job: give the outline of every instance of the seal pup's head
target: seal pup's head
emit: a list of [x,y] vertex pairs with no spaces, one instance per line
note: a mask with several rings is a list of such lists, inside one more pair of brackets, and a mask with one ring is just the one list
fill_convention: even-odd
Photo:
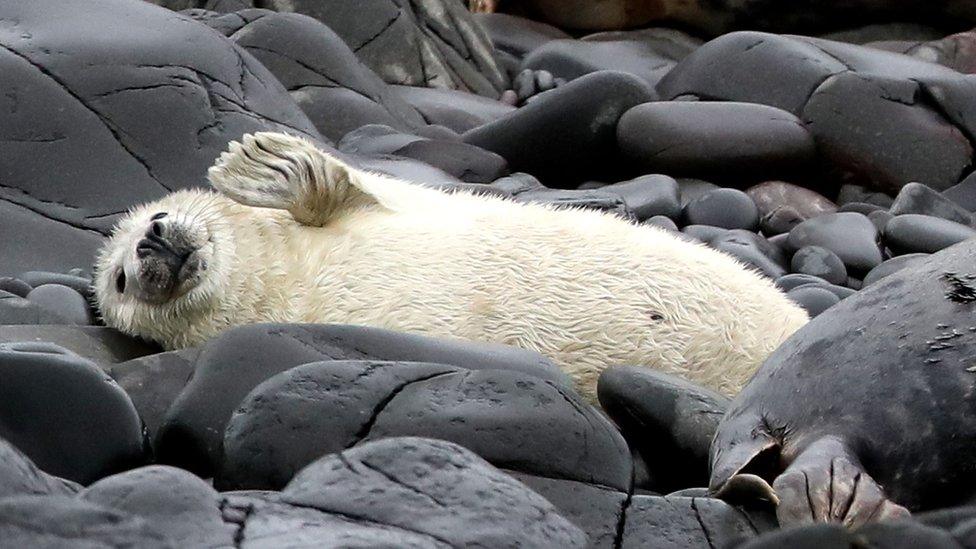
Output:
[[227,285],[234,255],[233,235],[224,218],[226,199],[212,192],[191,190],[176,192],[156,202],[143,205],[133,210],[116,225],[110,238],[102,248],[95,264],[94,292],[99,310],[106,324],[125,332],[158,342],[169,348],[185,346],[199,339],[193,328],[202,316],[210,315]]

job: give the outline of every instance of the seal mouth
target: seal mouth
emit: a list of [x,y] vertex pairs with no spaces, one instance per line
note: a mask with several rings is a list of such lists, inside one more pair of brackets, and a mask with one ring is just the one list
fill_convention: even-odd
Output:
[[139,263],[134,294],[140,300],[151,303],[160,304],[173,300],[189,290],[186,283],[192,279],[202,268],[201,262],[197,260],[198,247],[176,243],[151,230],[136,245],[135,253]]

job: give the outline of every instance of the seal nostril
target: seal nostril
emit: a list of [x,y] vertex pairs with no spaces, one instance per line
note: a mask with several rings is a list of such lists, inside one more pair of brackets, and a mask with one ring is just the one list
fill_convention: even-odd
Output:
[[152,223],[151,227],[151,231],[154,235],[162,237],[163,228],[163,224],[157,221]]

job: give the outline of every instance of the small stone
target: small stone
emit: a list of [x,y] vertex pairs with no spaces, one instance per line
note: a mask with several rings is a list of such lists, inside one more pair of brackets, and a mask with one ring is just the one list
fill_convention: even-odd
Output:
[[678,185],[673,178],[663,175],[645,175],[629,181],[620,182],[602,187],[601,191],[619,195],[623,200],[629,211],[635,215],[638,221],[643,221],[655,216],[665,216],[673,220],[678,219],[681,213],[681,209]]
[[8,277],[0,277],[0,290],[25,299],[28,294],[33,288],[31,285],[18,278]]
[[807,246],[798,250],[793,256],[791,263],[791,272],[807,274],[817,276],[833,284],[843,285],[848,278],[846,268],[842,260],[834,252],[819,246]]
[[907,214],[894,217],[886,226],[884,236],[885,244],[897,255],[903,255],[909,253],[934,253],[965,240],[976,237],[976,230],[968,226],[940,218],[918,214]]
[[705,193],[689,203],[683,209],[682,215],[686,224],[695,225],[707,225],[730,229],[743,229],[752,231],[758,229],[759,221],[759,211],[752,199],[742,191],[728,188],[724,188]]
[[882,207],[874,204],[863,202],[847,202],[838,208],[837,212],[852,212],[859,213],[866,216],[876,211],[887,211]]
[[698,179],[686,178],[677,178],[681,200],[681,206],[683,207],[700,196],[710,191],[722,188],[710,182]]
[[805,246],[814,245],[826,248],[838,255],[849,270],[859,273],[864,273],[881,263],[883,259],[878,243],[878,231],[867,217],[859,213],[845,212],[824,215],[805,221],[790,231],[788,241],[790,247],[797,250]]
[[976,172],[969,175],[959,183],[949,188],[942,192],[942,196],[950,200],[959,206],[970,212],[976,211]]
[[788,291],[786,295],[805,309],[812,318],[817,316],[829,308],[840,302],[840,298],[828,289],[815,285],[810,284],[798,287]]
[[842,185],[838,193],[837,203],[841,205],[854,202],[862,202],[875,204],[884,208],[888,208],[893,205],[894,199],[892,196],[882,192],[872,190],[860,185],[852,184]]
[[682,233],[702,242],[708,244],[714,239],[729,232],[725,229],[708,225],[686,225],[681,230]]
[[759,272],[772,279],[778,278],[786,273],[786,259],[778,248],[759,235],[750,231],[740,229],[727,231],[713,238],[709,243],[712,248],[728,253]]
[[757,206],[761,216],[770,215],[783,208],[788,208],[794,212],[800,217],[801,221],[822,215],[836,212],[837,206],[822,195],[812,190],[782,181],[768,181],[749,188],[746,192]]
[[77,325],[92,325],[94,320],[94,315],[87,299],[75,290],[69,287],[59,284],[44,284],[34,288],[27,296],[28,300],[49,311],[54,313],[63,318],[65,323]]
[[658,215],[649,218],[642,223],[645,225],[649,225],[659,227],[669,231],[679,232],[679,229],[676,223],[670,218],[662,215]]

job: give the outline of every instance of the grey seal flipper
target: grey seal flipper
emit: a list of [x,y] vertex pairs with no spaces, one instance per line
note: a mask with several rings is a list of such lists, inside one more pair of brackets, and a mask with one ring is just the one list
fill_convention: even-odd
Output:
[[286,210],[302,225],[322,226],[352,209],[383,203],[374,188],[381,179],[376,177],[364,178],[359,171],[315,146],[311,141],[285,134],[269,132],[260,132],[244,136],[240,142],[231,142],[228,151],[221,155],[207,173],[211,184],[223,194],[235,201],[248,206]]
[[[840,437],[829,435],[816,439],[798,451],[792,459],[772,433],[767,432],[769,426],[760,417],[746,429],[724,431],[725,437],[713,446],[710,492],[717,497],[729,500],[764,500],[776,505],[776,517],[782,525],[799,525],[817,522],[840,522],[852,529],[873,521],[910,517],[908,510],[888,499],[879,485],[864,469],[855,454]],[[739,440],[725,440],[740,435]]]

